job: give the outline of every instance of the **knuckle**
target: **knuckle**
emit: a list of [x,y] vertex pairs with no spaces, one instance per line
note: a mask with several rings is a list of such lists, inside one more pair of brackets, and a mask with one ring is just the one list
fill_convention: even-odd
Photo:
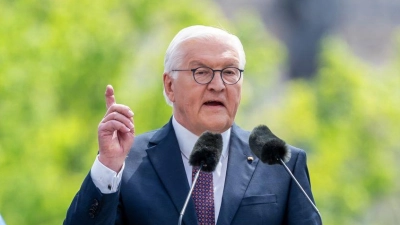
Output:
[[108,109],[109,111],[113,111],[115,107],[116,104],[111,104],[113,105],[110,105]]
[[112,119],[115,120],[116,120],[118,116],[118,112],[115,112],[115,111],[111,113]]

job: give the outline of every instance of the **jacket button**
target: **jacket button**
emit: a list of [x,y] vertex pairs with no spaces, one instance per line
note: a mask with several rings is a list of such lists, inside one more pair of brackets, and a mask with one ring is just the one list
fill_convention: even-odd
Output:
[[89,210],[89,217],[93,219],[95,216],[96,212],[98,208],[98,206],[99,204],[97,199],[94,199],[92,204]]
[[98,206],[98,204],[99,204],[97,199],[94,199],[92,206],[93,205],[94,206]]

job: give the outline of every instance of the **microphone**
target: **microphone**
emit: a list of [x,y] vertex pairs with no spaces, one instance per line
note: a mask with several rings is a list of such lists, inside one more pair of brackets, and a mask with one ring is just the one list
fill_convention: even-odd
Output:
[[181,225],[183,217],[185,211],[192,194],[194,188],[200,173],[200,171],[209,172],[213,172],[215,169],[219,161],[223,147],[222,136],[221,134],[205,131],[199,138],[196,142],[189,158],[189,164],[193,166],[198,166],[199,168],[195,176],[193,181],[189,192],[183,207],[180,213],[179,222],[178,220],[178,225]]
[[253,129],[250,135],[249,140],[249,144],[251,149],[256,156],[264,163],[271,165],[275,164],[280,163],[280,159],[286,163],[290,160],[291,156],[291,152],[284,141],[275,136],[267,126],[263,125],[260,125]]
[[288,173],[292,178],[308,200],[317,213],[320,219],[322,225],[322,218],[319,211],[315,205],[304,190],[285,163],[289,161],[291,157],[291,153],[290,149],[285,142],[272,133],[272,132],[267,126],[263,125],[259,125],[253,129],[249,137],[249,144],[252,151],[262,162],[270,165],[279,164],[283,165]]

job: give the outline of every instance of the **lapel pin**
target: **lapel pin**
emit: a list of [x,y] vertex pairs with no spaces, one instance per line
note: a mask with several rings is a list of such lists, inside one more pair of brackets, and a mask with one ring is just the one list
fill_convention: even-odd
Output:
[[253,161],[253,157],[252,156],[248,156],[247,159],[249,161]]

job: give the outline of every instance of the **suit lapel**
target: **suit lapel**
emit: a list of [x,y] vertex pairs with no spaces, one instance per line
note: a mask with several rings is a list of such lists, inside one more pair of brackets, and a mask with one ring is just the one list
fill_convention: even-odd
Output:
[[[231,224],[231,222],[234,217],[244,195],[256,166],[258,164],[258,160],[250,150],[248,143],[248,139],[249,133],[242,130],[235,125],[233,125],[231,134],[228,164],[221,207],[217,224]],[[247,156],[252,156],[254,160],[248,160]]]
[[[151,147],[147,151],[150,160],[159,178],[162,182],[176,209],[179,215],[180,211],[181,211],[189,191],[189,186],[186,175],[179,146],[171,121],[169,123],[158,131],[150,141],[149,146]],[[197,219],[193,202],[191,200],[188,205],[182,221],[186,224],[197,224]]]

